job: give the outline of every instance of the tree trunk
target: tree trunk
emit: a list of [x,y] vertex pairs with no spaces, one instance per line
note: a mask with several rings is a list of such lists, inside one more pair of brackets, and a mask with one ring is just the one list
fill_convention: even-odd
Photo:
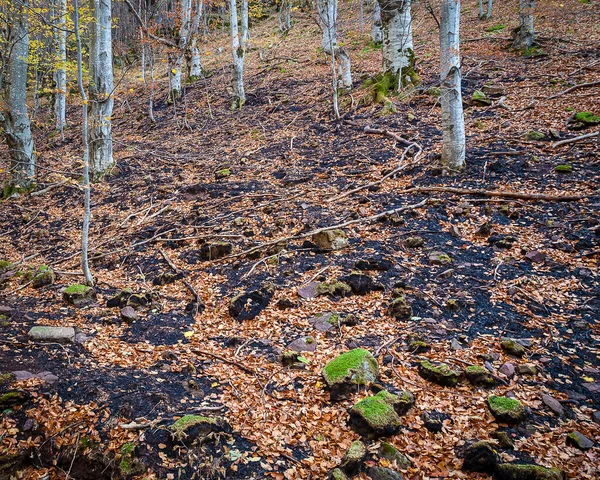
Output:
[[169,77],[170,85],[170,100],[173,102],[181,97],[183,91],[182,82],[182,73],[183,63],[187,50],[188,43],[190,35],[191,21],[192,0],[180,0],[179,5],[179,20],[180,22],[177,42],[178,50],[172,51],[168,54],[170,67]]
[[344,49],[337,44],[337,34],[336,30],[337,14],[337,0],[318,0],[319,16],[319,20],[323,30],[322,41],[322,47],[325,53],[331,55],[338,61],[337,78],[337,86],[346,89],[352,88],[351,66],[350,58]]
[[371,31],[371,38],[373,43],[378,44],[382,43],[383,39],[382,25],[381,10],[378,0],[374,0],[373,3],[372,26]]
[[440,49],[441,91],[440,101],[442,110],[443,142],[441,162],[452,169],[460,169],[464,167],[465,161],[465,132],[461,90],[460,56],[459,49],[460,0],[442,0],[440,32]]
[[486,18],[490,19],[492,15],[493,1],[494,0],[488,0],[488,3],[487,14]]
[[90,115],[90,121],[88,139],[89,145],[90,169],[94,180],[99,180],[114,164],[112,142],[112,116],[114,100],[113,95],[113,75],[111,21],[111,0],[90,0],[90,12],[92,19],[89,25],[89,34],[90,38],[89,57],[90,82],[89,87]]
[[479,0],[479,19],[483,19],[484,17],[483,0]]
[[57,13],[58,17],[57,28],[55,31],[55,37],[56,41],[54,81],[55,85],[54,107],[54,111],[56,123],[56,129],[62,133],[66,124],[66,95],[67,91],[66,78],[66,73],[67,53],[66,49],[67,33],[66,29],[67,7],[67,0],[58,0],[58,6]]
[[200,53],[197,44],[197,42],[199,31],[200,20],[203,14],[203,1],[198,1],[196,10],[191,26],[191,40],[189,48],[188,61],[188,79],[191,81],[198,79],[202,74],[202,67]]
[[282,33],[289,31],[291,27],[291,18],[292,0],[282,0],[279,10],[278,14],[278,18],[279,28]]
[[4,113],[0,114],[11,159],[10,168],[10,187],[28,188],[31,184],[35,173],[35,160],[34,147],[26,104],[29,38],[28,25],[28,1],[8,3],[7,10],[12,25],[7,40],[6,50],[9,54],[6,66],[6,72],[0,72],[2,76],[7,75],[4,79],[5,99]]
[[241,7],[241,42],[246,50],[250,38],[249,31],[249,25],[248,4],[248,0],[242,0]]
[[[231,43],[233,63],[233,68],[232,85],[234,98],[232,104],[232,109],[240,109],[246,100],[243,81],[243,74],[245,50],[245,42],[242,37],[241,43],[238,27],[237,7],[236,0],[229,0],[230,16],[230,27]],[[242,16],[244,11],[242,8]]]
[[413,48],[411,6],[411,0],[379,0],[381,12],[383,39],[383,73],[393,75],[397,80],[397,86],[400,87],[418,84],[419,78],[415,71],[415,60]]
[[513,37],[514,39],[513,44],[514,48],[521,50],[531,48],[534,44],[535,37],[534,26],[534,16],[535,0],[520,0],[519,5],[519,9],[520,25],[513,32]]

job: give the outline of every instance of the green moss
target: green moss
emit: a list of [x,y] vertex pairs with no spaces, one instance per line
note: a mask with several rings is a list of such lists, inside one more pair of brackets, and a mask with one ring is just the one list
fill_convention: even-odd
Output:
[[348,480],[348,476],[339,468],[335,468],[335,469],[331,471],[330,478],[333,480]]
[[78,284],[74,284],[65,289],[65,293],[71,295],[84,295],[93,287],[91,287],[84,285]]
[[121,459],[119,464],[119,468],[122,474],[127,476],[142,473],[145,469],[141,463],[135,458],[135,451],[136,445],[130,442],[123,444],[120,451]]
[[591,112],[586,111],[575,114],[574,120],[587,124],[592,125],[600,124],[600,115],[596,115]]
[[371,426],[383,426],[391,422],[396,423],[397,414],[392,406],[386,400],[385,394],[390,395],[389,392],[383,391],[377,394],[377,395],[365,398],[354,405],[353,410],[361,414],[361,415]]
[[213,425],[217,425],[217,421],[215,418],[196,415],[185,415],[178,420],[172,424],[170,428],[173,433],[177,435],[185,434],[185,431],[191,427],[198,425],[204,424]]
[[486,29],[486,31],[491,33],[504,30],[506,27],[507,26],[503,24],[499,24],[497,25],[491,26]]
[[498,421],[510,423],[516,423],[525,418],[525,409],[522,403],[516,399],[492,395],[488,399],[488,405],[493,415]]
[[573,166],[569,164],[559,164],[561,165],[557,165],[554,170],[558,173],[569,173],[573,171]]
[[507,353],[513,356],[518,357],[523,357],[526,352],[524,347],[513,339],[503,339],[500,344],[501,348]]
[[371,353],[364,349],[359,348],[343,353],[328,363],[323,369],[322,373],[328,385],[330,386],[348,381],[358,385],[367,385],[374,381],[378,374],[378,365],[376,360]]
[[526,133],[525,136],[526,139],[532,141],[540,141],[545,139],[546,137],[544,133],[537,131],[533,130]]
[[4,260],[0,260],[0,270],[6,270],[10,268],[12,264],[12,262]]
[[8,384],[9,383],[15,380],[15,376],[11,373],[4,373],[0,374],[0,385]]
[[502,464],[497,467],[497,470],[493,479],[504,480],[563,480],[566,478],[563,471],[555,468],[549,468],[537,465],[509,464]]
[[221,169],[215,172],[215,177],[218,179],[227,177],[231,175],[232,173],[232,171],[228,168],[223,168],[225,169]]
[[432,87],[428,89],[426,93],[430,96],[432,96],[439,97],[441,94],[441,89],[438,87]]
[[419,365],[419,374],[425,379],[444,386],[456,386],[460,380],[461,372],[457,370],[452,370],[447,364],[443,363],[436,365],[427,360],[423,360]]
[[472,101],[480,105],[490,105],[493,103],[490,99],[485,93],[480,90],[477,90],[473,93],[472,97]]
[[474,373],[472,374],[481,373],[489,373],[484,367],[472,365],[470,366],[468,366],[465,370],[466,373]]
[[344,282],[338,281],[334,281],[332,282],[323,282],[316,286],[315,291],[315,295],[318,296],[326,295],[331,296],[339,296],[344,297],[350,295],[352,291],[350,286]]

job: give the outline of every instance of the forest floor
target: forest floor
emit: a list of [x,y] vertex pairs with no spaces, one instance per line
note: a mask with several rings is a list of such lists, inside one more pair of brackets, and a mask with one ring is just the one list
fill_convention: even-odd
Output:
[[[0,392],[18,391],[22,402],[0,416],[0,479],[16,469],[18,478],[229,478],[324,479],[358,435],[348,425],[347,410],[368,391],[332,403],[320,372],[326,363],[350,348],[364,347],[378,359],[382,386],[412,392],[417,402],[402,418],[401,432],[387,440],[412,461],[401,470],[408,479],[490,478],[461,470],[465,447],[474,440],[489,440],[497,430],[508,432],[515,449],[498,449],[503,462],[535,463],[562,469],[573,479],[600,478],[600,313],[600,196],[600,153],[593,141],[552,148],[552,134],[566,139],[586,132],[571,131],[566,124],[575,111],[600,112],[600,87],[585,88],[552,98],[573,85],[597,80],[600,67],[600,12],[595,1],[540,2],[537,21],[542,53],[527,58],[508,49],[510,30],[517,23],[513,5],[501,3],[492,20],[478,21],[474,5],[463,9],[462,47],[468,166],[463,173],[450,175],[437,164],[441,142],[436,24],[420,6],[415,13],[415,45],[423,86],[393,99],[398,113],[384,115],[383,106],[368,104],[369,89],[361,84],[378,72],[381,54],[342,12],[341,31],[352,60],[355,89],[340,99],[343,121],[332,120],[330,62],[318,51],[319,31],[311,16],[298,12],[293,30],[283,39],[270,19],[254,26],[246,73],[248,101],[240,111],[230,111],[228,46],[224,35],[212,40],[204,58],[211,75],[188,86],[177,109],[166,103],[167,79],[160,77],[153,124],[146,115],[148,99],[138,69],[131,69],[118,85],[114,118],[115,171],[92,189],[91,259],[97,297],[79,309],[62,300],[64,287],[84,281],[79,272],[82,199],[79,180],[81,150],[78,99],[72,99],[64,142],[39,115],[34,129],[40,160],[38,191],[53,185],[46,193],[6,199],[0,205],[0,259],[12,263],[0,272],[0,362],[2,376]],[[441,387],[420,377],[417,366],[424,357],[461,369],[470,364],[491,367],[498,384],[483,390],[463,381],[454,387]],[[403,212],[343,227],[349,243],[341,250],[325,251],[314,245],[308,232],[416,204]],[[357,270],[375,281],[374,290],[361,295],[312,297],[315,282],[331,282],[351,274],[367,285]],[[527,408],[527,419],[516,426],[496,422],[485,405],[490,394],[516,396]],[[207,434],[174,440],[168,428],[181,416],[198,413],[227,420]],[[558,202],[419,189],[414,187],[442,187],[533,194],[583,196],[580,200]],[[76,327],[78,342],[42,344],[27,339],[33,325]],[[385,135],[364,132],[364,126],[389,131],[421,146],[422,156],[407,152],[402,171],[377,184],[343,197],[344,192],[375,182],[397,167],[406,146]],[[138,293],[137,320],[127,322],[106,301],[126,287]],[[54,284],[34,289],[25,272],[48,264],[57,275]],[[405,319],[394,319],[385,312],[400,288],[413,312]],[[281,357],[292,341],[311,337],[295,366],[282,366]],[[486,87],[504,97],[503,105],[474,106],[471,94]],[[253,309],[234,319],[229,303],[245,292],[255,292]],[[355,315],[357,321],[331,328],[312,318],[327,312]],[[596,445],[584,451],[566,444],[567,433],[579,431]],[[514,359],[499,344],[507,336],[525,345],[525,357]],[[442,432],[433,432],[424,426],[423,413],[443,412]],[[369,443],[369,465],[391,466],[389,460],[377,458],[377,441]],[[227,256],[205,261],[206,253],[222,249]],[[415,337],[429,344],[427,352],[415,349]]]

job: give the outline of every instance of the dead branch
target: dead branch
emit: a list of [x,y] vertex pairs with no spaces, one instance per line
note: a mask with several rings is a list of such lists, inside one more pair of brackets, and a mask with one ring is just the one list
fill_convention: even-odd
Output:
[[563,145],[577,142],[583,140],[596,137],[600,134],[600,130],[599,132],[597,132],[576,137],[559,141],[554,143],[551,148],[556,148]]
[[575,90],[583,88],[587,88],[592,87],[598,85],[600,85],[600,80],[579,84],[569,88],[559,93],[552,96],[548,97],[549,100],[557,98],[567,94]]
[[469,189],[450,187],[415,187],[403,191],[403,193],[444,192],[459,195],[469,195],[518,199],[525,200],[536,200],[554,202],[565,202],[576,201],[588,198],[588,195],[564,195],[530,194],[518,192],[496,191]]
[[226,358],[214,353],[203,350],[197,349],[193,349],[192,353],[209,357],[220,361],[227,364],[235,366],[245,372],[253,375],[259,377],[257,373],[251,369],[235,361]]
[[169,46],[173,48],[180,48],[177,44],[169,40],[155,35],[150,32],[149,31],[146,25],[135,8],[131,3],[130,0],[123,0],[128,7],[134,16],[134,17],[145,35],[154,40],[165,45]]

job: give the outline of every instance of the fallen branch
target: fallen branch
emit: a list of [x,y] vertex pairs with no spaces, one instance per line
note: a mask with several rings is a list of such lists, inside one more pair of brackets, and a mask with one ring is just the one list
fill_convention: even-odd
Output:
[[209,357],[220,361],[227,364],[235,366],[245,372],[259,377],[257,373],[251,369],[235,361],[226,358],[214,353],[203,350],[197,349],[193,349],[192,353]]
[[587,88],[592,87],[598,85],[600,85],[600,80],[597,80],[597,81],[579,84],[569,88],[559,93],[552,96],[548,97],[548,99],[554,99],[569,93],[575,90],[583,88]]
[[555,202],[565,202],[576,201],[588,198],[588,195],[564,195],[530,194],[518,192],[497,191],[479,190],[467,189],[451,187],[416,187],[402,191],[403,194],[410,193],[439,192],[449,193],[459,195],[469,195],[506,198],[526,200],[537,200]]
[[600,130],[599,132],[597,132],[576,137],[559,141],[554,143],[551,148],[556,148],[563,145],[577,142],[583,140],[596,137],[600,134]]

